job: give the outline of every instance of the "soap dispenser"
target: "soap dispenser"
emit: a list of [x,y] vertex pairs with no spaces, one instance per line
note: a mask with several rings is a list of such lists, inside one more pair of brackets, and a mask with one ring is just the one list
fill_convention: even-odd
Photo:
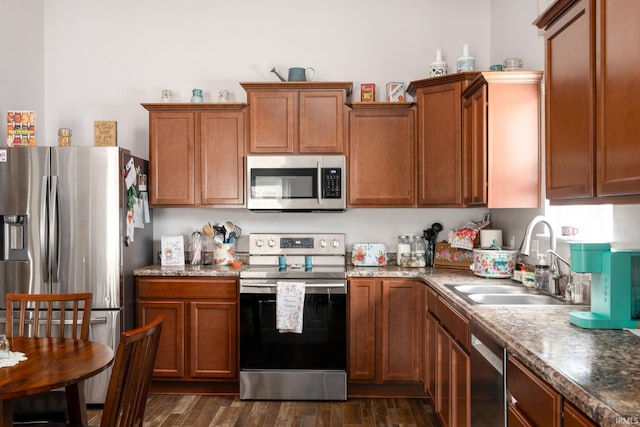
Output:
[[546,257],[545,254],[538,254],[537,262],[535,266],[534,275],[534,282],[536,290],[545,292],[549,292],[550,274],[549,266],[546,261]]

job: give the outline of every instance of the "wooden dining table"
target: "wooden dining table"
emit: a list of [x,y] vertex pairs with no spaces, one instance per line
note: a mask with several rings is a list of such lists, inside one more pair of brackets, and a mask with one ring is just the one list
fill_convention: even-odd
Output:
[[87,340],[58,338],[9,338],[11,352],[23,352],[28,358],[14,366],[0,368],[0,394],[1,406],[0,427],[13,426],[13,404],[12,399],[64,387],[66,391],[68,415],[70,423],[87,424],[87,413],[83,381],[105,370],[113,361],[114,353],[112,349],[105,345]]

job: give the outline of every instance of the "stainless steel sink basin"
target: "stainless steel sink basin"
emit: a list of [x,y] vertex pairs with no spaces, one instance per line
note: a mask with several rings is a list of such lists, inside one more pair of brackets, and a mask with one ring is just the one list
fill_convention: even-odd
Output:
[[552,296],[540,294],[491,294],[477,293],[475,294],[467,294],[468,299],[473,300],[476,304],[495,305],[560,305],[565,303],[561,300]]
[[522,286],[506,285],[494,285],[488,284],[486,285],[450,285],[458,292],[468,294],[475,294],[479,293],[486,294],[517,294],[530,293],[531,290]]
[[492,305],[560,305],[565,303],[561,299],[548,295],[538,293],[533,289],[522,286],[505,284],[480,284],[476,285],[468,284],[449,284],[448,286],[458,295],[471,304]]

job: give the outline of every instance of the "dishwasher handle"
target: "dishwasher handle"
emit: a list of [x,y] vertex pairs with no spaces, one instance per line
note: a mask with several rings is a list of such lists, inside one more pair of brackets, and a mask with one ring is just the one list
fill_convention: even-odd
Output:
[[502,376],[504,372],[504,365],[502,356],[497,355],[488,348],[479,338],[472,334],[471,337],[471,344],[473,349],[480,355]]

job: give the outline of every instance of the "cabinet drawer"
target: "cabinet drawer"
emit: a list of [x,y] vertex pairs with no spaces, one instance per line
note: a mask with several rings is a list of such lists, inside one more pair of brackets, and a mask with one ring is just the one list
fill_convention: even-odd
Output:
[[237,287],[235,279],[186,278],[182,277],[160,278],[145,278],[139,277],[137,280],[137,299],[204,299],[233,300],[237,300]]
[[437,299],[437,313],[440,320],[445,329],[452,335],[455,340],[459,342],[466,351],[469,352],[470,340],[470,329],[469,322],[445,302],[440,298]]
[[507,387],[511,402],[519,412],[525,415],[534,425],[554,427],[560,426],[562,400],[561,395],[536,375],[520,362],[509,355],[507,362]]
[[434,290],[429,287],[427,287],[427,308],[429,312],[430,312],[437,318],[439,317],[437,311],[437,306],[438,296],[436,292]]

